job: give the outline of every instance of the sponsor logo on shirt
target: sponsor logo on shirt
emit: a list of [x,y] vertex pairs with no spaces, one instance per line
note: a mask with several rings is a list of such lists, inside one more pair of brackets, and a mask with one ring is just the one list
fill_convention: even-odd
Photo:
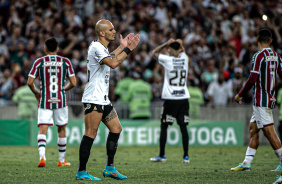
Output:
[[173,69],[176,70],[181,70],[185,68],[182,66],[174,66]]
[[61,101],[61,100],[55,97],[53,97],[47,100],[47,101],[51,103],[57,103]]
[[43,65],[43,67],[52,66],[62,66],[63,62],[44,62]]
[[173,58],[172,62],[173,60],[173,63],[178,62],[184,62],[186,60],[183,58],[178,59],[180,58]]
[[278,56],[266,56],[266,62],[271,61],[278,61]]
[[185,90],[183,89],[181,90],[175,90],[170,94],[177,96],[183,96],[185,94]]

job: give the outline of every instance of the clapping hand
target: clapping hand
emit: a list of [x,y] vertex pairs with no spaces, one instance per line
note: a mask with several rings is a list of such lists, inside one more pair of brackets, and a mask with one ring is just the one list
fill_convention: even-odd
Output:
[[128,43],[133,39],[134,35],[134,33],[131,33],[129,34],[123,39],[122,35],[120,35],[120,42],[121,46],[123,49],[127,47],[128,47]]
[[128,46],[127,47],[132,51],[134,49],[135,49],[140,41],[140,37],[138,34],[136,35],[130,40],[129,39]]

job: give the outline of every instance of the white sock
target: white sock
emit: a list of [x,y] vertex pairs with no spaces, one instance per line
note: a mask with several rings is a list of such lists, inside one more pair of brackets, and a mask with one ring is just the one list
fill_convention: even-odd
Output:
[[46,135],[42,134],[38,134],[37,138],[38,142],[38,148],[40,159],[39,159],[40,161],[43,157],[45,161],[46,159],[45,153],[46,147]]
[[278,157],[280,164],[282,161],[282,148],[278,148],[280,149],[274,150],[277,157]]
[[67,138],[65,136],[64,138],[58,137],[58,141],[57,141],[59,149],[59,160],[60,162],[64,162],[65,157],[66,149]]
[[243,162],[243,163],[247,163],[247,164],[252,162],[253,159],[255,155],[256,151],[257,150],[249,147],[248,146],[246,153],[245,158]]

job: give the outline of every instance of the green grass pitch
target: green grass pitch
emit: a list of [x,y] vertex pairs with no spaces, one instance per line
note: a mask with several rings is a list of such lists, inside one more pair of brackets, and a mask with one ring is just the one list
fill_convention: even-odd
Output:
[[[252,170],[249,172],[231,172],[230,168],[236,166],[243,161],[245,155],[246,147],[220,147],[212,146],[200,147],[193,146],[189,148],[190,160],[190,164],[182,164],[182,147],[178,146],[166,146],[166,153],[167,161],[163,163],[153,163],[149,161],[150,157],[158,155],[158,147],[119,147],[115,159],[115,165],[123,175],[129,176],[127,180],[121,181],[115,180],[111,178],[104,178],[102,174],[106,161],[106,152],[105,147],[98,146],[93,146],[87,167],[87,171],[96,177],[99,177],[103,180],[95,183],[132,183],[136,184],[143,183],[153,184],[160,183],[164,183],[168,184],[175,183],[185,183],[198,184],[207,183],[221,184],[232,183],[244,184],[253,183],[273,183],[276,179],[276,175],[281,173],[269,172],[278,166],[278,160],[270,146],[260,146],[252,164]],[[57,168],[58,154],[57,147],[53,146],[46,146],[47,163],[45,168],[36,168],[39,161],[37,147],[23,146],[0,146],[0,183],[10,184],[11,183],[70,183],[94,183],[87,181],[76,181],[75,176],[78,166],[78,146],[67,146],[66,159],[73,165],[69,168],[65,167],[61,168]]]

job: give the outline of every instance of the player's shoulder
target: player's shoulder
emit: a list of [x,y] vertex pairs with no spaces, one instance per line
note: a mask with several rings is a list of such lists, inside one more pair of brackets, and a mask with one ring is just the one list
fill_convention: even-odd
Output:
[[44,60],[46,56],[41,56],[43,57],[38,58],[34,61],[34,65],[38,65]]
[[89,48],[96,49],[102,49],[106,48],[101,42],[97,41],[92,41],[89,47]]
[[261,50],[256,52],[253,56],[253,60],[259,60],[257,59],[261,60],[264,56],[265,57],[264,49]]
[[158,57],[159,59],[164,60],[173,60],[171,59],[176,58],[174,57],[169,55],[163,54],[160,53]]
[[59,61],[63,61],[67,63],[71,63],[71,62],[69,58],[57,55],[57,57],[61,60]]

